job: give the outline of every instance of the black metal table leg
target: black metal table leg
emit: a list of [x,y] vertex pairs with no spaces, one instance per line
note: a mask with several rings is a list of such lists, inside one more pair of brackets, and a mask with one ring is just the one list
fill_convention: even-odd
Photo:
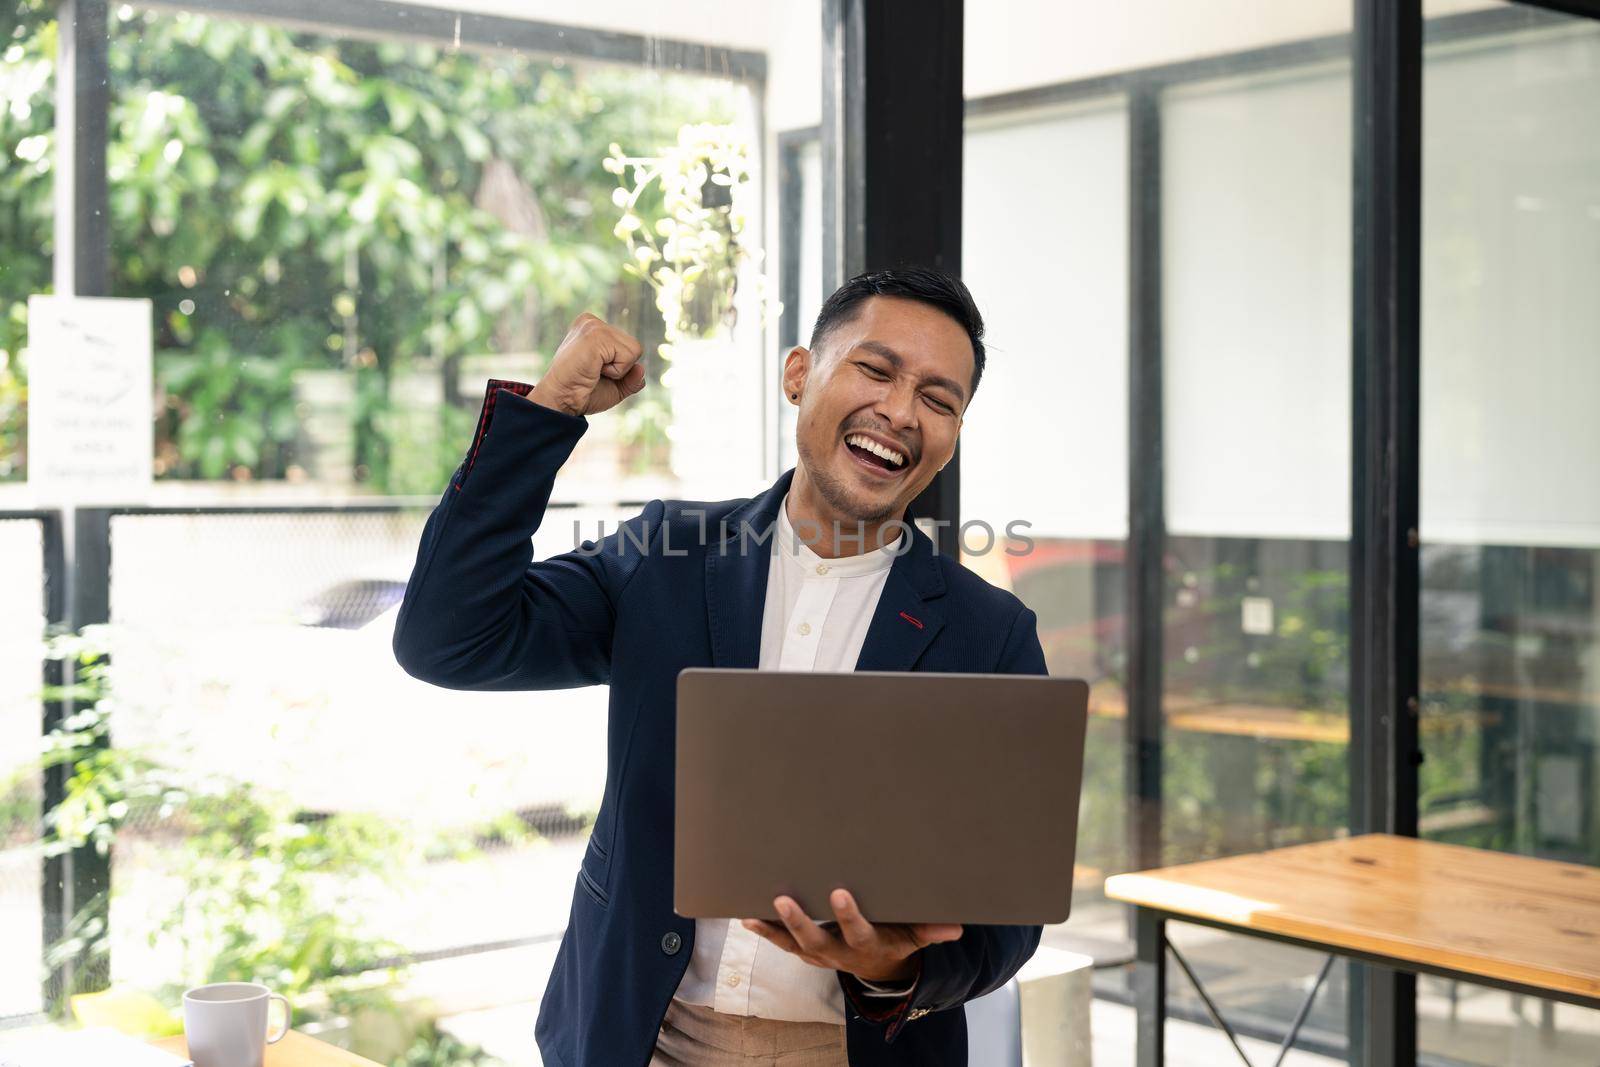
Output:
[[1214,1024],[1227,1038],[1245,1067],[1254,1067],[1233,1029],[1227,1022],[1205,989],[1199,978],[1176,947],[1169,944],[1168,948],[1173,958],[1187,977],[1200,998],[1205,1009]]
[[1288,1053],[1293,1046],[1310,1012],[1319,991],[1331,971],[1336,956],[1330,954],[1325,960],[1310,990],[1297,1013],[1290,1028],[1281,1045],[1273,1067],[1281,1067]]
[[1136,956],[1133,977],[1133,993],[1137,1011],[1136,1067],[1164,1067],[1164,1034],[1166,1014],[1166,919],[1164,915],[1142,907],[1136,907]]

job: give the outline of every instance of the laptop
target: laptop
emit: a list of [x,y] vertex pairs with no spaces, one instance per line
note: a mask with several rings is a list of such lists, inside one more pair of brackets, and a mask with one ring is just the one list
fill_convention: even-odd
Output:
[[816,673],[693,668],[678,677],[674,908],[684,918],[776,918],[772,898],[790,894],[815,921],[833,920],[828,896],[837,886],[849,889],[870,921],[1035,924],[1063,922],[1070,909],[1088,694],[1083,680],[1034,676],[881,672]]

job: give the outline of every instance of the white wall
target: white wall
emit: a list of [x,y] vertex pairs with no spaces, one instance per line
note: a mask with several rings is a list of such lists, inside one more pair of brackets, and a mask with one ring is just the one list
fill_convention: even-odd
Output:
[[822,41],[820,0],[794,0],[778,4],[768,24],[770,36],[766,48],[768,63],[767,97],[769,126],[774,131],[820,125],[821,118],[821,69]]
[[[1351,28],[1351,0],[1115,0],[971,0],[965,7],[965,93],[970,97],[980,96],[1345,32]],[[1425,7],[1428,17],[1504,5],[1502,0],[1428,0]]]
[[1162,183],[1166,493],[1169,529],[1175,534],[1346,539],[1349,529],[1351,237],[1350,84],[1346,70],[1201,85],[1173,93],[1164,111]]
[[588,0],[578,5],[566,0],[427,0],[429,6],[540,22],[718,45],[744,50],[765,51],[772,42],[772,23],[782,5],[780,0],[701,0],[670,2],[655,0]]
[[1120,0],[1114,3],[1063,0],[986,0],[966,4],[965,87],[968,97],[991,94],[1347,31],[1350,26],[1351,0]]
[[1122,106],[1101,106],[971,124],[967,138],[963,187],[963,275],[987,321],[989,354],[985,375],[967,415],[962,435],[962,518],[984,520],[1001,533],[1013,518],[1031,521],[1034,536],[1121,538],[1126,532],[1127,398],[1126,119]]
[[1574,24],[1513,46],[1464,46],[1431,55],[1425,70],[1425,103],[1422,364],[1422,535],[1426,541],[1600,547],[1600,236],[1600,24]]

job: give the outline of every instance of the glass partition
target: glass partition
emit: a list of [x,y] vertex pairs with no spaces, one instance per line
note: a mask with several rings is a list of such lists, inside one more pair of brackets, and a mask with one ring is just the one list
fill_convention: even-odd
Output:
[[[1593,403],[1600,390],[1600,173],[1600,23],[1527,11],[1520,29],[1430,43],[1424,74],[1422,341],[1422,705],[1421,830],[1427,838],[1585,865],[1600,866],[1600,482],[1600,429]],[[1419,982],[1419,1041],[1424,1052],[1466,1064],[1587,1064],[1600,1051],[1600,1012],[1529,1000],[1463,983]]]
[[1088,679],[1093,691],[1080,818],[1072,934],[1115,944],[1122,936],[1120,911],[1106,907],[1101,890],[1106,875],[1125,869],[1127,832],[1122,752],[1122,636],[1127,444],[1127,118],[1123,100],[1113,97],[1063,105],[998,108],[969,118],[964,147],[963,274],[986,318],[988,359],[983,380],[965,416],[960,455],[963,563],[987,580],[1016,594],[1038,614],[1040,638],[1052,673]]
[[[1162,281],[1165,488],[1167,529],[1162,820],[1164,863],[1179,863],[1300,843],[1340,834],[1348,826],[1348,564],[1350,428],[1350,72],[1345,56],[1175,87],[1162,99]],[[1188,953],[1219,973],[1207,990],[1245,1025],[1287,1026],[1322,962],[1316,955],[1179,926]],[[1307,1025],[1328,1037],[1343,1034],[1343,967],[1319,996]],[[1191,1011],[1200,1007],[1178,983]]]

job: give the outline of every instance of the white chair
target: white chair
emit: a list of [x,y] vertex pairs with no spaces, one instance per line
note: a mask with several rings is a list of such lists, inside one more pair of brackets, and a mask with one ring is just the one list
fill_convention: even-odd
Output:
[[1091,1017],[1093,960],[1088,956],[1042,946],[1011,982],[966,1004],[970,1067],[1092,1067]]
[[1022,1025],[1019,982],[1014,978],[1004,986],[965,1004],[968,1029],[968,1063],[974,1067],[1023,1067]]

